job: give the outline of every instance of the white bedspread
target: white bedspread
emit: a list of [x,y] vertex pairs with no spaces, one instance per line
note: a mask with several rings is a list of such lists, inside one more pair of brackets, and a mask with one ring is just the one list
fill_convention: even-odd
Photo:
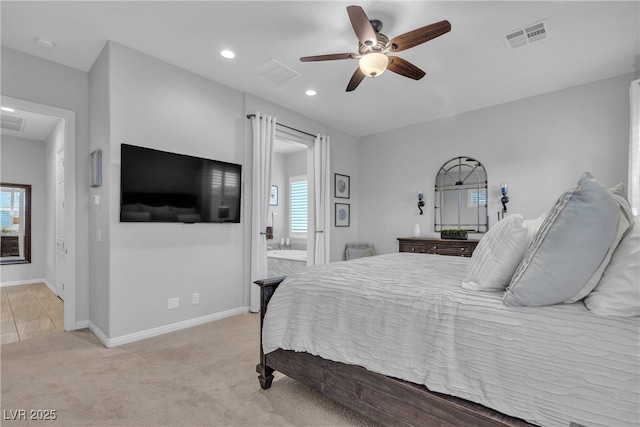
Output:
[[363,366],[369,370],[427,386],[430,390],[460,397],[543,426],[568,426],[571,421],[587,426],[638,426],[640,422],[640,318],[605,318],[589,313],[582,303],[544,307],[510,307],[503,305],[500,292],[466,291],[460,286],[470,259],[435,255],[398,253],[310,267],[291,276],[279,286],[269,304],[264,323],[263,342],[265,354],[277,349],[303,351],[335,361]]

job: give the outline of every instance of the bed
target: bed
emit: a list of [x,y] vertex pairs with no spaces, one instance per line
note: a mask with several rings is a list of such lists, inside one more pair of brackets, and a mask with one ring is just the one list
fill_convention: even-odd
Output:
[[[549,284],[548,270],[554,270],[553,262],[571,273],[571,277],[559,275],[568,282],[588,268],[587,255],[580,254],[580,269],[566,263],[577,254],[556,253],[551,261],[544,256],[549,244],[562,245],[569,239],[548,234],[556,224],[565,228],[582,220],[564,217],[570,211],[565,200],[561,210],[553,209],[531,235],[516,217],[499,226],[511,240],[517,233],[507,225],[519,223],[526,246],[518,256],[518,264],[507,274],[523,280],[495,290],[463,287],[484,249],[499,232],[486,233],[471,259],[427,254],[396,253],[309,267],[290,276],[258,281],[262,289],[261,334],[261,360],[257,367],[262,388],[270,388],[275,369],[386,425],[585,426],[637,426],[640,422],[640,318],[635,311],[626,316],[596,315],[586,302],[605,280],[626,267],[605,268],[616,263],[616,248],[627,240],[631,224],[621,227],[622,219],[614,221],[612,238],[597,256],[598,284],[569,293],[575,298],[560,296],[562,303],[535,302],[541,296],[521,292],[539,257],[544,262],[545,272],[533,276],[537,289]],[[637,258],[637,230],[631,245]],[[499,247],[517,253],[501,239]],[[497,268],[491,268],[493,285]],[[535,304],[522,304],[529,297]],[[631,252],[628,246],[617,252]]]

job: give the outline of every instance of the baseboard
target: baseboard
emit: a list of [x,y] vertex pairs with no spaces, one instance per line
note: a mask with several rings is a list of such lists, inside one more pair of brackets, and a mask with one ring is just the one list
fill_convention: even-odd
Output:
[[75,323],[73,331],[74,330],[82,329],[86,328],[90,328],[90,326],[91,322],[87,320],[82,320],[84,321],[79,321]]
[[45,283],[55,294],[55,292],[51,286],[46,279],[41,278],[39,279],[31,279],[15,281],[8,282],[4,282],[0,283],[0,287],[5,287],[23,285],[28,285],[32,284]]
[[165,334],[171,332],[203,324],[237,315],[249,313],[249,307],[241,307],[229,310],[184,321],[142,331],[113,338],[108,338],[96,325],[89,321],[88,327],[97,338],[102,342],[104,346],[109,348],[149,338]]
[[55,288],[52,284],[45,279],[44,278],[43,282],[47,287],[54,295],[58,296],[57,290]]
[[93,322],[89,321],[88,322],[88,328],[101,342],[105,347],[110,347],[109,343],[109,339]]

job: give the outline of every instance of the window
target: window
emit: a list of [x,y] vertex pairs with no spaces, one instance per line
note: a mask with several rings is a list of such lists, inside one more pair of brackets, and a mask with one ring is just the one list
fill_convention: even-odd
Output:
[[17,228],[20,224],[14,219],[19,219],[22,210],[20,202],[22,194],[25,191],[21,189],[4,188],[0,193],[0,224],[3,229],[10,229]]
[[18,264],[31,262],[31,185],[0,183],[0,223],[2,230],[3,239],[2,252],[0,255],[0,264]]
[[289,181],[290,197],[290,235],[296,237],[306,237],[308,224],[308,182],[306,176],[300,176],[296,177],[290,177]]
[[471,207],[486,206],[487,204],[487,195],[486,188],[482,188],[480,189],[469,189],[467,192],[468,199],[467,200],[467,207]]

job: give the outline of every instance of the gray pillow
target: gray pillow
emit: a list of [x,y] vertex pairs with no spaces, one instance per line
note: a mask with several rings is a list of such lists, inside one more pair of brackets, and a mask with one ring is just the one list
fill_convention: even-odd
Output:
[[626,195],[625,186],[621,183],[607,190],[613,197],[620,209],[618,224],[613,241],[608,250],[603,261],[582,290],[582,291],[565,302],[570,303],[576,302],[586,297],[597,285],[602,277],[605,270],[612,258],[613,253],[619,245],[621,241],[629,232],[634,222],[632,211]]
[[591,291],[597,282],[593,283],[592,276],[597,275],[602,263],[606,263],[605,259],[615,239],[621,212],[620,207],[611,193],[586,171],[581,178],[577,186],[566,191],[558,200],[547,216],[527,250],[510,283],[503,297],[503,301],[506,305],[519,306],[542,306],[566,302],[580,295],[585,296]]
[[370,248],[347,248],[346,251],[346,260],[351,260],[364,257],[373,256],[375,255],[374,252],[373,248],[368,247]]

